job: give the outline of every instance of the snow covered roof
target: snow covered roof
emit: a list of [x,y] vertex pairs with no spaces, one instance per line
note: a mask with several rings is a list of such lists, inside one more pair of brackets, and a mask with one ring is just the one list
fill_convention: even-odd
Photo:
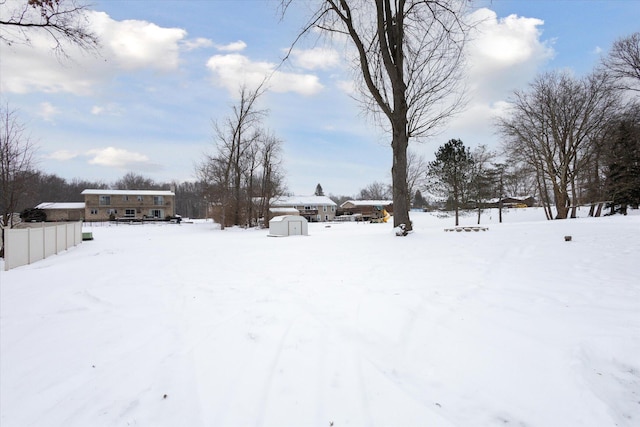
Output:
[[321,205],[336,206],[338,205],[327,196],[317,196],[313,195],[311,196],[283,196],[271,201],[271,206],[287,206],[310,205]]
[[341,205],[342,208],[345,204],[349,203],[355,206],[385,206],[393,204],[393,200],[349,200],[345,202]]
[[172,191],[164,190],[122,190],[100,189],[86,189],[81,192],[82,195],[129,195],[136,196],[140,195],[142,196],[147,195],[151,196],[152,195],[174,196],[175,195]]
[[304,217],[296,215],[279,215],[281,216],[276,216],[269,221],[272,222],[281,222],[292,221],[307,222],[307,221]]
[[60,210],[65,209],[85,209],[85,202],[42,202],[34,208],[39,209],[56,209]]
[[286,214],[299,214],[299,212],[296,208],[282,207],[277,207],[275,208],[270,208],[269,211],[273,213]]

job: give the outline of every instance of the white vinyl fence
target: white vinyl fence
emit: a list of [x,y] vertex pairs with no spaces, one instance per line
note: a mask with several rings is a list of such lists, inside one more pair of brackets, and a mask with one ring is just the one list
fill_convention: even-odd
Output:
[[44,223],[35,227],[16,229],[5,229],[4,241],[5,255],[4,259],[5,271],[24,265],[30,264],[65,250],[82,242],[82,222],[78,222],[59,224],[50,224]]

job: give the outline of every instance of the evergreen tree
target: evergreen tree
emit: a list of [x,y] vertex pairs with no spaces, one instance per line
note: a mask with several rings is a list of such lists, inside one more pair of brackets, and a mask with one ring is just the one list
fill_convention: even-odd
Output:
[[617,211],[626,215],[628,205],[637,208],[640,204],[640,107],[632,110],[616,122],[608,142],[607,157],[608,164],[606,186],[608,197],[612,202],[613,211]]
[[315,190],[315,196],[323,196],[325,195],[322,187],[320,183],[318,183]]
[[429,182],[428,186],[431,192],[435,194],[446,198],[450,205],[455,211],[455,226],[459,225],[459,209],[467,194],[474,164],[472,156],[469,150],[460,139],[452,139],[438,149],[435,160],[429,163],[427,175]]
[[427,206],[427,202],[422,195],[420,191],[421,190],[416,190],[413,202],[413,207],[422,209],[426,207]]

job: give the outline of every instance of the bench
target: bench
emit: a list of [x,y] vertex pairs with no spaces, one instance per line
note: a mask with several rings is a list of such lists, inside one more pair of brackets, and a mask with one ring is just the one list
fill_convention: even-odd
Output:
[[461,232],[463,231],[468,232],[475,231],[473,232],[483,231],[487,231],[489,227],[475,226],[463,226],[459,227],[449,228],[444,228],[445,232],[451,232],[455,231],[457,232]]

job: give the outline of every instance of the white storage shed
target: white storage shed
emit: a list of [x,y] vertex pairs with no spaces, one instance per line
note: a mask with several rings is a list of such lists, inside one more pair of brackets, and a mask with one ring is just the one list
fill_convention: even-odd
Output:
[[280,237],[298,235],[308,235],[308,222],[303,216],[295,215],[284,215],[280,216],[276,216],[269,221],[269,236]]

